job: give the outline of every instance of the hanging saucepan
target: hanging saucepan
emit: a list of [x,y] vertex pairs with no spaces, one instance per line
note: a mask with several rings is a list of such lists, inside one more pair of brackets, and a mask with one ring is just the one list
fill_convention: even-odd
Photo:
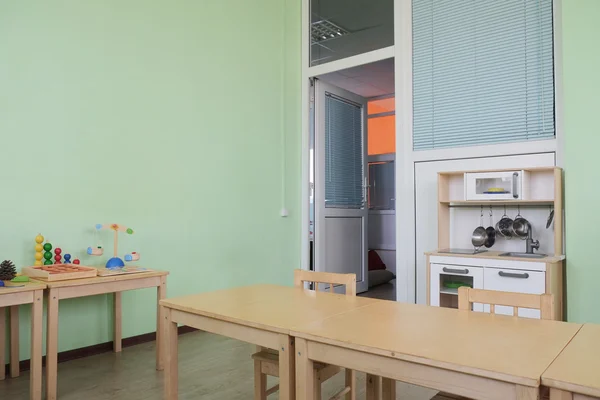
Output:
[[518,209],[518,213],[513,222],[512,226],[512,230],[515,236],[520,238],[523,240],[527,239],[531,226],[529,222],[524,218],[520,214],[520,206]]
[[507,216],[506,211],[506,206],[504,206],[504,214],[501,218],[496,224],[495,229],[496,227],[496,233],[505,238],[510,240],[512,237],[512,228],[513,220]]
[[490,225],[486,228],[487,238],[484,244],[486,246],[485,247],[489,248],[493,246],[495,242],[496,238],[496,231],[493,225],[493,215],[492,206],[490,206],[489,215],[490,221]]
[[485,227],[483,227],[483,206],[481,207],[480,220],[480,225],[473,231],[472,236],[472,243],[474,247],[475,247],[477,251],[481,246],[484,246],[487,240],[487,232]]

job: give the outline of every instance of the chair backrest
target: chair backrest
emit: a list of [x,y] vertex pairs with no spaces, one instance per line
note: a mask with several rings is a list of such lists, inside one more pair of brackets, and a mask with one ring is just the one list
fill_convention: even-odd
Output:
[[466,287],[460,287],[458,291],[458,308],[462,310],[472,310],[472,303],[480,303],[490,305],[490,313],[495,314],[495,306],[505,306],[512,307],[514,316],[518,316],[518,308],[538,309],[541,313],[541,319],[548,320],[554,319],[554,302],[552,294],[544,294],[540,295],[519,293],[477,289]]
[[329,284],[329,288],[330,292],[334,293],[334,285],[344,285],[346,289],[346,295],[351,296],[356,296],[356,274],[345,274],[321,272],[307,271],[296,269],[294,272],[294,286],[303,288],[304,282],[315,282],[315,290],[317,290],[319,283]]

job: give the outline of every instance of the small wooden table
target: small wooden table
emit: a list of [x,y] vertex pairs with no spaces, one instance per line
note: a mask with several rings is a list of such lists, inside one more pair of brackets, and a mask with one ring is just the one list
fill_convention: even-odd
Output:
[[279,398],[283,400],[295,399],[294,370],[294,340],[289,334],[292,327],[326,319],[335,315],[369,305],[378,300],[310,291],[297,288],[269,285],[256,285],[163,300],[159,303],[166,309],[163,313],[167,321],[166,333],[165,398],[169,400],[176,400],[178,396],[178,346],[177,327],[178,323],[206,331],[279,351]]
[[47,287],[42,283],[6,283],[12,287],[0,287],[0,380],[5,379],[5,309],[10,306],[10,377],[19,377],[19,306],[23,304],[32,304],[31,319],[30,382],[30,400],[41,400],[42,396],[42,337],[43,315],[43,290]]
[[166,279],[169,272],[163,271],[147,271],[133,274],[129,274],[51,282],[47,282],[48,292],[46,368],[46,400],[55,400],[57,396],[57,363],[58,341],[58,315],[59,301],[65,299],[112,293],[114,297],[114,352],[121,352],[122,328],[122,317],[121,292],[130,290],[157,287],[157,347],[156,366],[157,370],[163,370],[163,346],[164,320],[158,302],[166,297]]
[[550,400],[577,400],[600,399],[600,325],[586,324],[577,334],[542,376],[542,384],[550,388]]
[[[290,334],[296,337],[296,360],[297,400],[313,399],[314,378],[311,373],[314,361],[328,363],[393,380],[398,380],[474,399],[493,400],[532,400],[538,398],[541,375],[580,329],[582,325],[551,321],[544,321],[435,307],[379,301],[375,303],[307,325],[298,325]],[[394,391],[388,391],[386,398],[390,398]]]

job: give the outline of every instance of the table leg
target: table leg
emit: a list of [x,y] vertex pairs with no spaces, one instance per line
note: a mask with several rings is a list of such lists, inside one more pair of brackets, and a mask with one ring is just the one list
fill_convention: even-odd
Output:
[[366,379],[366,396],[367,400],[381,400],[382,384],[382,378],[375,375],[367,374]]
[[315,381],[313,372],[314,368],[314,362],[308,358],[307,346],[307,342],[305,339],[295,338],[296,378],[296,400],[321,400],[319,399],[314,399],[314,388],[317,383]]
[[157,317],[156,340],[156,368],[159,372],[164,369],[165,345],[165,325],[164,308],[160,305],[160,301],[166,298],[166,276],[161,277],[160,286],[157,287]]
[[11,347],[10,356],[10,374],[11,378],[19,377],[19,371],[20,373],[19,362],[19,307],[20,306],[16,305],[10,307],[10,349]]
[[178,400],[178,334],[177,323],[173,322],[171,318],[171,309],[165,309],[164,314],[166,319],[165,338],[166,359],[164,376],[165,378],[165,400]]
[[538,400],[539,398],[539,387],[531,387],[519,385],[517,385],[516,388],[516,400]]
[[46,361],[46,400],[57,400],[57,356],[58,334],[59,295],[57,291],[61,289],[50,289],[48,291],[47,330]]
[[295,356],[294,358],[295,351],[294,338],[288,335],[280,335],[279,340],[280,345],[279,349],[279,396],[280,400],[295,400]]
[[387,378],[382,378],[382,399],[385,400],[396,400],[396,383],[394,380]]
[[30,368],[30,400],[42,400],[42,341],[43,319],[43,290],[36,290],[34,294],[33,302],[31,312],[31,345]]
[[5,325],[6,321],[6,316],[5,307],[0,307],[0,380],[5,380],[5,346],[6,340],[5,335],[6,329]]
[[573,394],[570,392],[564,391],[559,389],[551,388],[550,389],[550,400],[573,400]]
[[114,321],[113,332],[113,352],[117,353],[122,351],[122,292],[114,292],[113,295]]

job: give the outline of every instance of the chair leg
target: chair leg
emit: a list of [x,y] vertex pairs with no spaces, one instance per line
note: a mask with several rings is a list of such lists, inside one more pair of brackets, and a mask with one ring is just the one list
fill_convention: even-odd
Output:
[[261,372],[261,362],[258,360],[254,360],[254,400],[266,400],[266,392],[267,376]]
[[345,372],[345,385],[350,388],[350,392],[346,394],[345,399],[346,400],[356,400],[356,374],[354,370],[346,369]]
[[322,382],[320,378],[316,369],[313,370],[315,386],[314,387],[314,395],[313,395],[315,400],[321,400],[322,398],[322,392],[321,394],[322,388]]

